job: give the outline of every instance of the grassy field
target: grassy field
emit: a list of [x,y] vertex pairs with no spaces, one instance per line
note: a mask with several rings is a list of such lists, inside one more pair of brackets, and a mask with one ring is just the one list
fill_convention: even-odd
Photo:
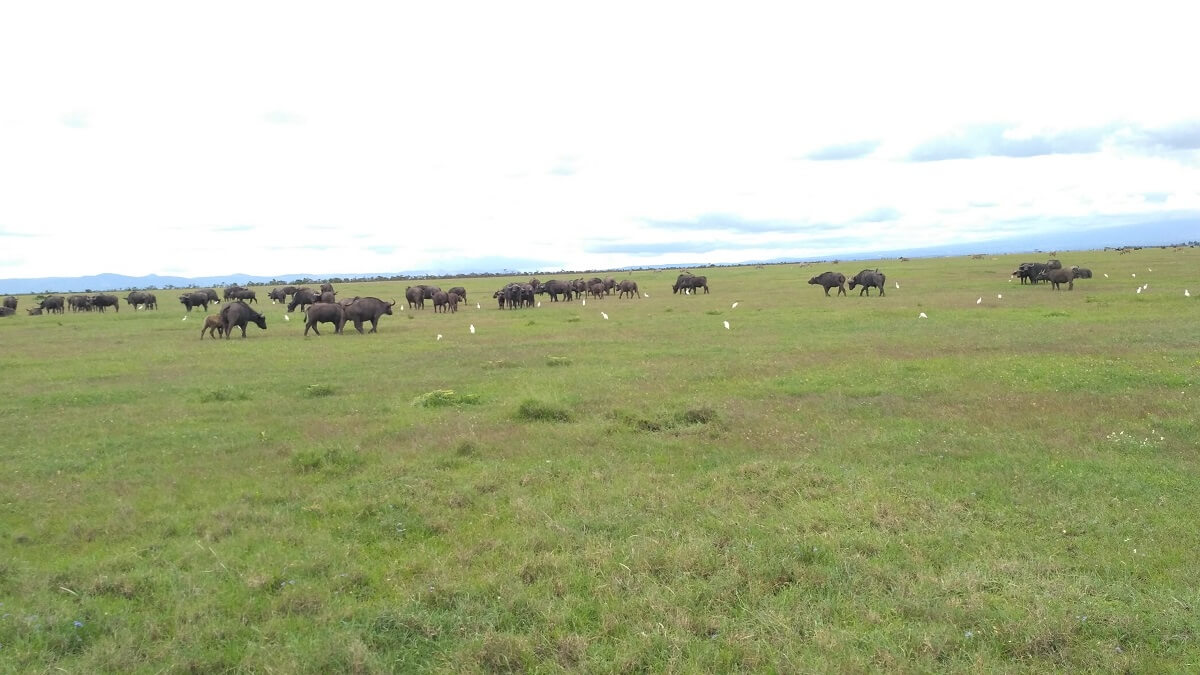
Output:
[[[649,298],[544,304],[536,309],[498,312],[490,294],[504,279],[463,279],[469,302],[455,315],[405,311],[383,319],[378,335],[302,336],[303,322],[266,303],[268,327],[228,341],[200,340],[201,311],[185,320],[175,292],[160,291],[158,312],[24,316],[0,320],[0,672],[207,672],[589,671],[612,672],[1077,670],[1194,671],[1200,668],[1200,587],[1197,580],[1200,419],[1200,296],[1200,249],[1061,253],[1058,258],[1096,271],[1070,292],[1008,281],[1016,263],[1045,255],[707,269],[711,295],[672,296],[673,271],[632,273]],[[867,265],[887,273],[887,297],[827,297],[806,279],[828,268],[852,274]],[[340,293],[403,299],[403,283],[341,285]]]

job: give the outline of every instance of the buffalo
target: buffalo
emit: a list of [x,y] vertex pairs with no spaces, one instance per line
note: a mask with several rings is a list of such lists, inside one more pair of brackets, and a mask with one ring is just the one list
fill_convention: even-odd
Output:
[[240,291],[246,290],[242,286],[235,284],[227,287],[223,290],[223,299],[227,301],[235,299],[240,299],[237,293]]
[[288,296],[294,295],[300,289],[296,286],[288,285],[281,289],[284,294],[285,298]]
[[673,286],[673,293],[677,293],[682,290],[690,287],[685,285],[691,277],[695,276],[688,272],[684,272],[679,274],[675,283]]
[[149,310],[154,303],[152,301],[153,295],[147,292],[139,291],[131,291],[126,298],[127,304],[133,307],[135,312],[140,305]]
[[323,293],[330,292],[330,293],[334,292],[334,286],[330,283],[327,282],[320,285],[320,292]]
[[256,292],[252,290],[244,288],[237,288],[239,289],[234,289],[230,295],[233,299],[245,302],[246,301],[257,303],[256,296]]
[[617,286],[619,299],[627,294],[631,298],[641,298],[637,283],[631,280],[622,280]]
[[206,331],[212,339],[216,339],[219,335],[223,335],[224,331],[220,315],[209,315],[206,318],[199,337],[203,340]]
[[355,328],[359,333],[363,333],[363,321],[371,321],[371,328],[370,333],[376,333],[379,320],[383,315],[393,315],[392,308],[395,304],[395,301],[388,303],[374,297],[360,297],[345,308],[346,320],[354,323]]
[[35,307],[33,308],[27,308],[27,313],[32,316],[35,315],[42,315],[44,310],[40,307]]
[[456,313],[458,303],[463,299],[455,292],[448,292],[447,296],[449,306],[452,313]]
[[686,276],[682,275],[677,280],[677,291],[681,290],[692,293],[699,293],[698,289],[703,288],[704,293],[710,293],[706,276],[700,276],[688,274]]
[[1073,282],[1076,277],[1071,269],[1066,269],[1058,268],[1045,270],[1039,275],[1039,279],[1047,280],[1052,284],[1052,288],[1056,290],[1061,290],[1060,286],[1063,282],[1068,284],[1068,290],[1073,290]]
[[573,297],[573,291],[570,283],[556,280],[549,280],[539,285],[538,293],[549,294],[552,301],[557,302],[559,295],[563,295],[566,301],[570,301]]
[[459,299],[464,302],[467,300],[467,295],[466,291],[464,287],[459,286],[450,288],[448,292],[458,295]]
[[198,292],[204,293],[208,299],[209,302],[215,304],[221,302],[215,290],[211,289],[202,289]]
[[335,327],[335,333],[342,333],[346,318],[346,309],[342,304],[321,302],[309,306],[307,310],[307,321],[304,334],[307,336],[310,327],[316,335],[320,335],[317,325],[319,323],[332,323]]
[[405,294],[406,300],[411,308],[420,309],[424,309],[424,300],[422,288],[421,286],[410,286],[406,287]]
[[117,296],[108,294],[97,294],[92,299],[92,305],[101,312],[104,312],[107,307],[114,307],[117,312],[119,312],[119,299]]
[[444,313],[448,312],[449,304],[448,293],[439,290],[433,294],[432,298],[435,314],[440,312]]
[[55,313],[60,314],[64,313],[64,298],[61,296],[50,296],[41,300],[38,307],[44,312],[53,314]]
[[825,295],[829,297],[829,288],[838,287],[838,295],[847,295],[845,284],[846,279],[844,274],[838,272],[828,271],[813,277],[807,283],[811,285],[819,285],[823,287]]
[[4,297],[2,305],[4,307],[15,311],[18,306],[18,301],[16,297],[10,295]]
[[77,294],[67,297],[67,305],[72,312],[90,311],[94,309],[92,297]]
[[286,302],[287,298],[287,294],[284,289],[274,288],[268,292],[268,297],[274,305],[277,302]]
[[291,313],[298,305],[303,312],[307,306],[319,302],[319,297],[310,289],[304,288],[296,291],[293,295],[292,300],[287,307],[287,312]]
[[860,296],[865,293],[869,298],[869,291],[872,286],[878,288],[880,297],[885,295],[885,275],[877,269],[874,270],[864,269],[854,276],[849,283],[849,289],[853,290],[857,285],[861,285]]
[[239,301],[227,304],[220,310],[220,318],[225,339],[229,340],[233,327],[241,328],[243,340],[246,336],[246,328],[248,323],[253,323],[263,330],[267,329],[266,317],[251,308],[245,303]]
[[179,296],[181,303],[185,305],[187,311],[189,312],[195,307],[202,307],[206,312],[209,302],[216,302],[208,296],[204,291],[197,291],[189,293],[183,294]]
[[607,294],[607,290],[603,281],[602,280],[590,284],[588,288],[588,293],[597,299],[602,299]]
[[322,303],[336,303],[336,296],[335,292],[331,291],[322,291],[319,297],[318,301]]
[[15,309],[7,306],[0,306],[0,317],[11,316],[15,314]]
[[1088,268],[1083,268],[1076,266],[1072,266],[1071,269],[1074,275],[1074,278],[1083,278],[1088,279],[1092,278],[1092,270]]

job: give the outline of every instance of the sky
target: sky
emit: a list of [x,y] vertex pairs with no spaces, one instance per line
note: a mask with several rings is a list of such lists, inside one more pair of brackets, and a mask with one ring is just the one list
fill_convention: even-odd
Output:
[[0,279],[101,273],[182,275],[608,269],[624,266],[831,257],[847,251],[884,251],[1045,235],[1104,231],[1148,221],[1179,228],[1179,240],[1200,238],[1200,87],[1196,86],[1195,16],[1186,2],[1022,2],[531,2],[62,2],[0,3]]

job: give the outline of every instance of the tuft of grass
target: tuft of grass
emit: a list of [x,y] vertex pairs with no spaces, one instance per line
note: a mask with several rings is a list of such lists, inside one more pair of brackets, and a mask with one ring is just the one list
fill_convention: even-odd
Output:
[[250,396],[247,392],[229,387],[223,387],[202,392],[200,396],[200,401],[205,403],[212,402],[241,401],[249,400]]
[[527,421],[566,422],[571,421],[571,414],[569,410],[562,406],[533,399],[526,399],[519,404],[516,415],[517,419]]
[[348,450],[340,445],[333,445],[325,447],[308,448],[296,451],[292,454],[291,461],[293,468],[300,473],[320,472],[341,473],[348,473],[362,466],[365,461],[361,455],[353,450]]
[[510,368],[516,367],[518,364],[502,359],[498,360],[486,361],[482,366],[483,369],[488,370]]
[[457,393],[452,390],[434,390],[415,397],[412,402],[412,406],[433,408],[442,407],[458,407],[477,404],[481,401],[478,394],[463,394]]
[[561,366],[567,366],[572,364],[573,362],[570,358],[561,356],[548,356],[546,360],[547,365],[552,367]]
[[479,448],[476,443],[469,439],[464,439],[457,444],[455,448],[455,454],[460,457],[471,457],[476,456],[479,452]]
[[315,398],[331,396],[334,394],[334,388],[327,384],[311,384],[306,387],[304,391],[305,396],[311,398]]
[[682,411],[653,418],[649,418],[625,411],[616,411],[613,416],[621,423],[637,431],[648,432],[668,431],[685,427],[711,424],[719,421],[718,415],[715,410],[705,407],[693,408]]

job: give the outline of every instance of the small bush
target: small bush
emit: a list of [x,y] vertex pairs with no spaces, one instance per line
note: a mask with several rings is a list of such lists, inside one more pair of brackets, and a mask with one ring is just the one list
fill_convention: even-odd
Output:
[[517,412],[517,418],[521,420],[530,421],[566,422],[572,420],[569,410],[564,407],[531,399],[526,399],[520,403]]
[[475,456],[479,450],[476,444],[472,441],[468,439],[464,439],[455,447],[455,454],[460,457],[468,457]]
[[549,356],[546,361],[547,365],[552,367],[559,366],[567,366],[572,364],[572,360],[568,357],[556,356]]
[[346,472],[357,468],[364,463],[363,459],[356,451],[343,449],[340,445],[331,447],[313,448],[296,451],[292,456],[291,461],[294,469],[302,473],[319,471]]
[[708,424],[717,420],[717,412],[710,408],[704,407],[700,408],[690,409],[676,415],[676,420],[681,424],[685,425]]
[[330,385],[324,384],[312,384],[305,388],[305,396],[312,398],[324,397],[334,395],[334,389]]
[[475,394],[460,394],[450,390],[436,390],[417,396],[412,402],[413,407],[458,407],[475,404],[479,402],[480,397]]
[[249,394],[244,391],[234,389],[230,387],[210,390],[202,393],[200,397],[201,402],[243,401],[251,399]]

